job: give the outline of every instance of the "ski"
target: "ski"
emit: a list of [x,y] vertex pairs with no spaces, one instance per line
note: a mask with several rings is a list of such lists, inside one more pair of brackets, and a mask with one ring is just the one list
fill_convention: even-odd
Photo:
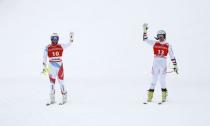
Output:
[[157,103],[159,104],[160,105],[166,102],[167,101],[162,101]]
[[63,105],[67,103],[66,102],[60,102],[59,105]]
[[146,102],[148,101],[144,102],[142,103],[144,104],[150,104],[152,102]]
[[53,103],[49,102],[51,103],[46,103],[46,106],[49,106],[55,104],[56,102]]
[[[161,101],[156,104],[160,105],[166,102],[167,101]],[[152,102],[143,102],[143,104],[150,104]]]
[[[50,106],[56,104],[54,103],[46,103],[46,106]],[[61,103],[63,102],[59,103],[58,105],[63,105],[67,103]]]

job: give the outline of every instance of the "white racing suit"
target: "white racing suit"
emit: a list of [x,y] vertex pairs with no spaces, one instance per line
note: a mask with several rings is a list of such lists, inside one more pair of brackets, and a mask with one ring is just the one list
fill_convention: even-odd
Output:
[[55,90],[55,84],[57,78],[59,85],[60,83],[60,87],[61,93],[62,95],[67,97],[67,91],[64,84],[64,70],[63,66],[62,59],[63,50],[71,45],[71,42],[70,42],[66,44],[50,44],[44,49],[43,64],[47,64],[47,56],[49,59],[49,72],[50,86],[50,92],[51,102],[53,98],[54,100]]
[[150,89],[154,90],[158,79],[161,85],[161,89],[166,89],[166,80],[165,80],[167,72],[167,56],[169,52],[170,59],[171,59],[173,63],[176,62],[174,54],[172,50],[172,49],[171,45],[167,42],[166,41],[162,42],[151,40],[145,39],[144,41],[153,46],[154,56],[153,64],[152,69],[152,81],[150,85]]

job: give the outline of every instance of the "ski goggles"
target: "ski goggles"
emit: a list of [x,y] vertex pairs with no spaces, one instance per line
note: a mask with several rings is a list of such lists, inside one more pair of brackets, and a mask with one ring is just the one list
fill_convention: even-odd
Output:
[[51,41],[58,42],[59,38],[58,36],[52,36],[51,39]]
[[163,34],[159,34],[158,33],[157,38],[165,38]]

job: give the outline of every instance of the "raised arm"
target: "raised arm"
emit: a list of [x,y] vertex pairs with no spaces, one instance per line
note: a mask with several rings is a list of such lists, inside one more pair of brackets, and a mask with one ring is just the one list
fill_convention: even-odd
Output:
[[144,23],[143,26],[143,41],[149,44],[150,45],[154,45],[156,41],[152,40],[149,40],[147,35],[147,31],[149,27],[148,28],[148,24]]
[[72,44],[74,40],[74,33],[72,32],[70,32],[69,36],[70,38],[69,42],[65,44],[61,44],[62,48],[64,48],[64,49],[72,45]]

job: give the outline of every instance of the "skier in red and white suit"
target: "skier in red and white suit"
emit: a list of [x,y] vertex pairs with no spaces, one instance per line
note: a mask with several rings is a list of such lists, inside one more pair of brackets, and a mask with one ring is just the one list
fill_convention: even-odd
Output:
[[[62,103],[63,104],[67,102],[67,93],[66,89],[64,85],[64,70],[63,66],[62,57],[64,49],[65,49],[70,46],[73,41],[73,33],[70,33],[70,42],[69,42],[66,44],[58,44],[59,38],[58,34],[57,33],[53,33],[51,36],[51,44],[50,44],[44,49],[43,64],[43,71],[46,71],[48,68],[49,73],[49,77],[51,85],[50,86],[50,103],[47,104],[51,104],[55,103],[55,87],[56,77],[58,81],[59,82],[62,96],[63,96]],[[49,66],[47,69],[47,56],[49,59]]]
[[176,60],[174,54],[172,50],[172,46],[166,41],[166,32],[163,30],[159,30],[157,34],[156,40],[149,40],[147,36],[147,32],[148,28],[147,24],[144,24],[143,26],[144,32],[143,37],[143,41],[153,46],[154,60],[153,59],[152,74],[152,81],[150,87],[148,91],[148,97],[147,102],[151,102],[153,97],[153,95],[157,81],[159,80],[160,84],[161,84],[162,96],[162,102],[164,102],[166,101],[167,93],[166,82],[165,78],[167,73],[167,57],[168,53],[169,55],[174,67],[174,73],[175,71],[178,75],[178,70]]

